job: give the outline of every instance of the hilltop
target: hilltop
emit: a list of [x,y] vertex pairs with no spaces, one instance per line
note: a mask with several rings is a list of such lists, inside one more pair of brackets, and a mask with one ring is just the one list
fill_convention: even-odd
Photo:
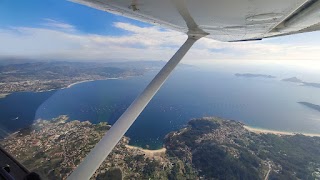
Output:
[[[155,151],[129,146],[129,137],[123,137],[92,178],[103,179],[107,178],[112,179],[201,179],[313,179],[320,178],[320,137],[309,137],[299,134],[291,135],[260,133],[252,132],[245,128],[245,123],[214,117],[205,117],[203,118],[193,119],[182,129],[169,133],[164,140],[164,148]],[[65,115],[51,120],[38,120],[33,126],[15,133],[0,142],[0,144],[31,170],[38,172],[44,177],[51,179],[65,179],[102,137],[111,126],[106,123],[92,124],[88,121],[82,122],[75,120],[70,120]]]
[[292,135],[258,134],[247,130],[242,123],[235,121],[212,117],[191,120],[187,127],[175,132],[170,133],[166,138],[165,142],[167,150],[167,154],[171,157],[176,157],[181,160],[184,164],[192,166],[198,174],[198,176],[207,179],[307,179],[314,179],[320,177],[320,137],[308,137],[300,134]]

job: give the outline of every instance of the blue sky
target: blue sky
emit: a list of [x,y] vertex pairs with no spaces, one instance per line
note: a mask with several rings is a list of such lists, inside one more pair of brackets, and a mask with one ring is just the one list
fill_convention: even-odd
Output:
[[44,20],[45,19],[53,19],[60,22],[76,26],[79,31],[86,33],[91,33],[105,35],[118,35],[125,32],[113,27],[112,24],[114,22],[126,22],[135,24],[143,27],[151,25],[133,20],[120,16],[111,14],[65,0],[5,0],[1,0],[0,3],[0,27],[19,26],[25,26],[40,27]]
[[[0,54],[1,58],[6,58],[10,57],[31,59],[87,61],[91,60],[98,61],[157,60],[168,60],[183,42],[187,38],[184,34],[170,30],[165,29],[88,7],[64,0],[0,0]],[[266,63],[278,65],[279,64],[289,64],[293,67],[300,67],[316,68],[320,67],[319,59],[320,51],[320,32],[314,32],[291,36],[268,39],[256,42],[236,43],[227,43],[206,39],[199,40],[185,58],[184,62],[190,64],[208,64],[222,60],[226,62],[230,60],[234,64],[249,64],[258,60],[260,64]]]

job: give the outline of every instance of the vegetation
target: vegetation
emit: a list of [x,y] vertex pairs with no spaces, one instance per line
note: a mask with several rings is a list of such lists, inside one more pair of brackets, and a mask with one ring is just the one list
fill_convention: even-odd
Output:
[[167,136],[165,142],[167,149],[167,154],[172,157],[176,157],[185,163],[191,164],[200,177],[207,179],[263,179],[267,176],[271,179],[314,179],[319,178],[320,170],[320,137],[309,137],[302,135],[286,136],[282,136],[270,134],[257,134],[247,131],[242,124],[234,121],[224,120],[217,118],[204,118],[190,121],[187,127],[177,132],[171,133]]
[[[308,137],[300,134],[296,135],[286,135],[282,136],[270,134],[258,134],[251,132],[244,128],[242,123],[234,121],[211,117],[191,120],[187,126],[178,131],[169,133],[165,139],[166,153],[149,155],[141,149],[127,148],[128,139],[124,137],[113,150],[96,172],[93,178],[100,179],[165,179],[174,180],[197,179],[266,179],[320,179],[320,137]],[[50,121],[43,120],[37,121],[34,127],[24,129],[0,142],[6,148],[31,170],[39,173],[42,177],[50,179],[65,179],[70,172],[75,168],[110,127],[107,123],[92,124],[88,122],[68,121],[67,116],[61,116]]]
[[104,173],[99,174],[96,179],[97,180],[104,180],[108,179],[113,180],[122,180],[122,172],[120,168],[113,168],[109,170],[108,170]]

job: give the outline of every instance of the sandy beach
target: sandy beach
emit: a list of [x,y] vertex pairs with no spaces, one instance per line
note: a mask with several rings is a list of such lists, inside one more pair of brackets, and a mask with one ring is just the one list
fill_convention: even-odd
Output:
[[305,133],[289,132],[284,131],[270,130],[266,129],[258,128],[247,126],[242,126],[249,131],[259,134],[268,134],[285,135],[292,135],[301,134],[306,136],[315,137],[320,137],[320,134],[310,133]]
[[66,88],[69,88],[77,84],[83,83],[86,82],[95,81],[93,80],[83,80],[85,81],[81,81],[73,83],[67,86]]
[[144,152],[146,156],[152,157],[156,156],[160,156],[164,154],[165,154],[166,150],[166,148],[163,148],[155,150],[143,149],[144,148],[129,145],[125,145],[126,147],[127,148],[132,149],[139,150]]
[[[88,82],[94,81],[98,81],[96,80],[83,80],[85,81],[81,81],[73,83],[67,86],[66,88],[69,88],[77,84]],[[108,78],[106,79],[100,79],[103,80],[107,80],[116,79],[120,79],[118,78]]]
[[4,98],[11,93],[2,93],[4,94],[0,94],[0,98]]

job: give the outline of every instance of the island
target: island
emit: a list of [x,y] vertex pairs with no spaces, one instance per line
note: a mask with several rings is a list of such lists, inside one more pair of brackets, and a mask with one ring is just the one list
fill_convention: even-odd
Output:
[[292,77],[290,78],[282,79],[282,81],[297,83],[304,85],[302,86],[307,86],[311,87],[320,88],[320,83],[310,82],[306,82],[301,80],[296,77]]
[[297,83],[301,83],[304,82],[296,77],[292,77],[290,78],[282,79],[282,81],[291,82]]
[[244,73],[245,74],[236,73],[235,76],[239,77],[254,78],[277,78],[275,76],[262,74],[258,74]]
[[[297,133],[288,134],[282,133],[262,132],[247,126],[241,122],[214,117],[204,117],[190,120],[185,127],[167,134],[164,140],[164,147],[159,150],[148,150],[128,145],[130,141],[128,137],[123,137],[94,175],[92,179],[191,179],[312,179],[320,179],[320,139],[319,135],[307,136]],[[50,179],[65,179],[77,166],[111,126],[104,122],[93,124],[87,121],[82,122],[75,120],[69,120],[67,116],[62,116],[49,120],[38,120],[30,127],[19,131],[1,140],[0,144],[28,168],[39,173],[43,177]]]
[[308,102],[298,102],[298,103],[303,105],[307,107],[315,110],[320,112],[320,105],[313,104]]
[[[285,82],[297,83],[303,86],[307,86],[316,88],[320,88],[320,83],[312,82],[306,82],[296,77],[289,77],[291,78],[286,78],[281,80]],[[276,78],[275,76],[263,74],[259,74],[243,73],[245,74],[235,73],[237,74],[233,74],[237,77],[254,78]]]
[[320,88],[320,83],[308,82],[303,82],[304,87],[305,86],[308,86],[318,88]]

